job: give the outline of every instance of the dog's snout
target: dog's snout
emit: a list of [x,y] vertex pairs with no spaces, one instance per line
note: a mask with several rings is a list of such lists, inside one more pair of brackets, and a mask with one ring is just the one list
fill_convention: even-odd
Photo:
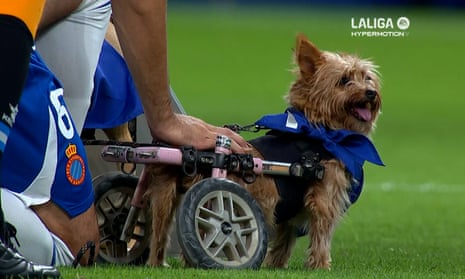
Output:
[[374,90],[366,90],[365,94],[368,99],[370,100],[374,100],[376,98],[377,94],[378,93]]

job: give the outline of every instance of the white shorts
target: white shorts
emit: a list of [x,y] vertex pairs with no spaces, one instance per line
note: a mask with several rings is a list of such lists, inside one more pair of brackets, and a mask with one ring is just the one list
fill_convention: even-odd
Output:
[[1,187],[1,202],[5,217],[5,221],[13,225],[17,231],[16,236],[18,243],[13,240],[12,244],[24,257],[33,262],[45,265],[68,266],[72,265],[74,258],[72,253],[63,241],[51,232],[46,227],[32,209],[25,205],[19,197],[14,193]]
[[87,112],[89,108],[93,87],[93,79],[99,56],[111,14],[111,7],[110,0],[83,0],[79,7],[71,14],[50,27],[38,36],[36,42],[37,49],[48,66],[61,82],[65,91],[64,98],[75,124],[76,130],[80,133],[82,130]]

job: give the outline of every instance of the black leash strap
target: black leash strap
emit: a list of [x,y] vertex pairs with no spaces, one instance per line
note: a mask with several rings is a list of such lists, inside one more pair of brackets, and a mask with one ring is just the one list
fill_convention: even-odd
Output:
[[227,128],[237,133],[239,133],[242,131],[251,132],[256,133],[264,129],[268,129],[267,128],[259,125],[253,124],[242,126],[241,126],[237,124],[229,124],[227,125],[222,126],[226,128]]

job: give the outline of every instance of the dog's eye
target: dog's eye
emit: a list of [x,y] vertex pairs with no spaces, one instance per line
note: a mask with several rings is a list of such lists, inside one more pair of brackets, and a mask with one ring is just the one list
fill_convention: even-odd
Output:
[[372,79],[372,77],[368,75],[365,77],[366,82],[367,81],[373,80]]
[[350,77],[346,76],[343,76],[340,80],[339,84],[342,86],[343,86],[347,85],[350,81]]

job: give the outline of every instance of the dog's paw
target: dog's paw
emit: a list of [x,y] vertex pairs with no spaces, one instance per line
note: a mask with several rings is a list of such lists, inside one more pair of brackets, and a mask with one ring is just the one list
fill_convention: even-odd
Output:
[[312,257],[311,256],[305,264],[305,267],[309,269],[320,269],[331,270],[331,264],[330,260],[316,260],[316,259]]
[[262,266],[268,268],[273,268],[287,269],[288,267],[288,261],[283,259],[285,259],[285,257],[274,257],[269,254],[268,253],[262,265]]

